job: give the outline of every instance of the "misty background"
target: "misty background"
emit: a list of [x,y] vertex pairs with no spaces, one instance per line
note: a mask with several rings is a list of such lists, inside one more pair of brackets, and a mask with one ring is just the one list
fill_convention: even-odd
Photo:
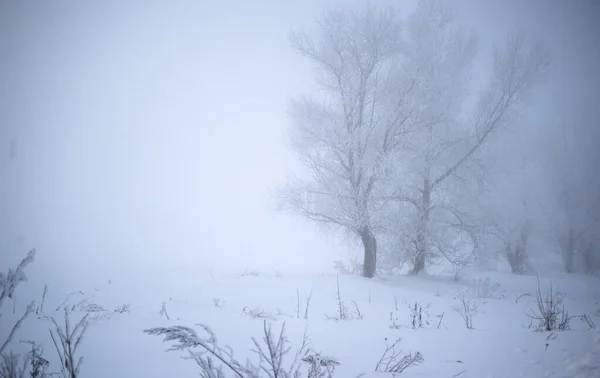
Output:
[[[289,122],[284,111],[288,97],[313,90],[311,66],[290,48],[287,35],[292,28],[311,26],[322,10],[331,5],[359,4],[359,1],[269,1],[77,2],[2,2],[0,15],[0,267],[13,266],[29,248],[38,248],[37,262],[31,268],[31,276],[52,275],[39,280],[69,284],[83,279],[104,280],[127,274],[130,279],[169,272],[174,278],[214,270],[269,269],[283,271],[331,270],[333,260],[344,258],[358,247],[338,238],[328,237],[306,222],[272,211],[272,190],[284,181],[287,173],[302,169],[286,146]],[[600,86],[599,4],[590,1],[488,1],[453,1],[462,24],[477,31],[480,49],[475,77],[485,75],[492,44],[501,40],[507,32],[521,27],[529,38],[545,43],[553,53],[550,71],[515,132],[498,138],[513,142],[493,143],[492,152],[499,160],[517,155],[514,147],[520,145],[523,159],[544,159],[562,130],[560,125],[586,125],[591,137],[598,136]],[[375,4],[392,4],[405,16],[415,5],[410,1],[379,1]],[[546,187],[533,174],[539,188]],[[549,195],[541,189],[537,197]]]

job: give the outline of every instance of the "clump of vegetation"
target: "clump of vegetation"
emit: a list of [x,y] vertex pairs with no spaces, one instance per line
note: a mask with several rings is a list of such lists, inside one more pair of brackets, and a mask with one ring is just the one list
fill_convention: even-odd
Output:
[[542,291],[539,275],[537,279],[536,301],[537,309],[531,309],[528,315],[532,320],[537,322],[536,329],[542,331],[566,330],[570,328],[571,317],[566,310],[563,302],[566,297],[566,294],[555,291],[551,281],[548,289],[545,294]]

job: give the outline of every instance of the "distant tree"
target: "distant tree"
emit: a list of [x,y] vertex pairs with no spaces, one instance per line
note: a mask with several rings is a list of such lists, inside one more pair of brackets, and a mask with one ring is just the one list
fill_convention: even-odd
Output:
[[441,168],[447,166],[450,157],[449,152],[456,153],[457,142],[464,138],[465,130],[461,118],[469,90],[469,77],[477,50],[477,42],[473,33],[466,33],[457,25],[454,11],[441,0],[425,0],[419,2],[416,10],[409,18],[406,26],[404,59],[396,68],[394,79],[400,83],[413,82],[415,87],[408,96],[395,92],[390,93],[392,100],[414,103],[411,132],[404,140],[402,149],[395,157],[395,169],[389,181],[387,198],[392,210],[390,222],[396,225],[387,231],[405,241],[396,245],[395,251],[402,250],[416,273],[425,268],[425,261],[443,255],[452,260],[454,254],[450,251],[462,248],[466,240],[473,239],[473,229],[467,214],[454,205],[465,198],[458,189],[451,194],[447,190],[436,193],[433,181],[444,173]]
[[[531,145],[524,133],[519,133],[517,129],[514,133],[506,133],[498,138],[498,143],[491,147],[485,157],[486,165],[486,174],[485,179],[488,186],[480,199],[483,204],[483,211],[479,218],[484,227],[482,234],[482,247],[488,250],[489,257],[500,257],[508,262],[513,274],[524,274],[532,262],[532,240],[539,235],[539,216],[537,202],[542,184],[539,165],[534,158],[538,152],[531,150]],[[506,146],[513,146],[510,155],[506,155]],[[495,255],[489,252],[495,250],[501,253]]]
[[[412,208],[412,221],[410,245],[404,247],[410,254],[409,259],[415,274],[425,269],[427,263],[442,257],[456,265],[468,263],[477,246],[479,228],[476,215],[479,210],[477,200],[479,175],[483,169],[477,158],[489,142],[491,135],[515,121],[533,87],[539,80],[549,62],[547,50],[541,45],[528,46],[522,34],[508,35],[503,49],[494,49],[492,73],[488,85],[479,93],[472,115],[464,117],[471,64],[474,55],[473,38],[465,36],[454,24],[455,17],[451,9],[438,0],[423,0],[408,26],[415,47],[412,62],[421,62],[412,73],[421,93],[425,94],[421,99],[420,117],[427,119],[423,128],[410,134],[411,148],[416,154],[404,154],[397,165],[412,167],[412,177],[404,175],[399,178],[396,192],[391,197]],[[406,214],[406,205],[401,210]],[[472,251],[465,255],[464,250]]]
[[556,139],[551,139],[548,149],[548,166],[550,193],[550,200],[546,207],[546,214],[551,236],[558,253],[562,257],[564,271],[568,273],[575,273],[577,269],[577,261],[581,262],[583,271],[589,273],[594,272],[599,264],[600,254],[598,247],[600,240],[600,175],[597,164],[600,160],[600,134],[598,128],[575,124],[568,125],[563,122],[560,132],[556,134]]

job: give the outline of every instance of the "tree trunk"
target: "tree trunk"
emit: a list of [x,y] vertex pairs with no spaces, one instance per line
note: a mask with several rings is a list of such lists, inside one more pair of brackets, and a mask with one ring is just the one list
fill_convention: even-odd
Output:
[[506,255],[511,268],[513,274],[523,275],[525,273],[525,269],[527,257],[527,244],[529,237],[529,228],[525,228],[521,230],[520,240],[516,241],[514,251],[509,242],[506,246]]
[[512,274],[523,275],[525,270],[525,247],[517,244],[514,250],[510,245],[506,245],[506,256],[508,261],[510,265]]
[[374,277],[376,270],[376,264],[377,246],[376,239],[369,227],[364,227],[360,232],[361,239],[364,247],[364,256],[363,273],[363,277],[370,278]]
[[429,177],[427,175],[424,180],[421,202],[421,207],[419,210],[419,223],[415,242],[416,254],[411,274],[417,274],[425,268],[427,253],[427,236],[431,195],[431,186]]
[[573,229],[570,229],[569,232],[568,239],[563,251],[563,256],[564,268],[566,273],[574,273],[575,271],[574,263],[575,247],[575,233]]
[[585,271],[586,274],[593,274],[597,268],[596,266],[597,264],[595,260],[595,256],[596,254],[593,241],[589,241],[586,245],[581,248],[581,252],[582,254]]

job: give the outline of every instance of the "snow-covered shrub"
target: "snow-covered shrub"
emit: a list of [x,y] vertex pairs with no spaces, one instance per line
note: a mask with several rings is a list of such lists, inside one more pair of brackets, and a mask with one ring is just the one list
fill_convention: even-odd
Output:
[[275,318],[272,314],[257,307],[252,309],[247,309],[249,308],[245,307],[242,310],[242,314],[249,317],[256,319],[258,318],[261,319],[268,319],[275,320]]
[[130,313],[130,304],[123,304],[115,309],[114,312],[119,313]]
[[541,331],[566,330],[570,328],[570,322],[571,318],[566,310],[563,303],[566,296],[566,294],[555,292],[551,281],[549,288],[544,295],[542,292],[540,279],[538,275],[537,281],[536,300],[537,309],[531,309],[528,315],[533,321],[537,321],[536,329]]
[[424,359],[420,352],[406,354],[402,356],[402,349],[396,351],[396,348],[402,339],[398,338],[393,344],[389,345],[386,338],[386,348],[376,366],[375,371],[378,372],[383,372],[392,373],[394,376],[401,373],[409,367],[418,365],[424,361]]
[[478,312],[479,304],[476,298],[474,298],[471,294],[464,290],[455,297],[460,303],[454,307],[454,310],[459,313],[463,320],[467,329],[473,329],[473,318]]
[[307,378],[332,378],[335,370],[336,365],[339,365],[339,363],[336,359],[329,357],[323,356],[319,353],[308,351],[303,358],[302,356],[302,361],[308,363],[309,365],[308,373]]

